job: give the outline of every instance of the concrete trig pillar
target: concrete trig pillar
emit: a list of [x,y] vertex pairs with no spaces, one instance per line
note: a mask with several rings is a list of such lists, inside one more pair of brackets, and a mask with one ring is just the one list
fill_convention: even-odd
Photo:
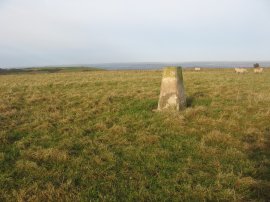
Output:
[[184,86],[182,72],[182,67],[165,67],[163,71],[163,76],[161,86],[160,96],[159,98],[158,109],[159,111],[163,110],[168,109],[179,111],[185,109],[186,107],[186,99],[184,90]]

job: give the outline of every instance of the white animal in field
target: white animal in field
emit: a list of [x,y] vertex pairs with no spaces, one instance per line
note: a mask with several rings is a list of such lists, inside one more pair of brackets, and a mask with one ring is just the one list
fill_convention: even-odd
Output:
[[235,72],[238,73],[244,73],[248,72],[247,69],[241,68],[235,68]]
[[262,73],[263,72],[263,68],[254,68],[254,73]]
[[200,71],[201,69],[202,68],[195,67],[195,71]]

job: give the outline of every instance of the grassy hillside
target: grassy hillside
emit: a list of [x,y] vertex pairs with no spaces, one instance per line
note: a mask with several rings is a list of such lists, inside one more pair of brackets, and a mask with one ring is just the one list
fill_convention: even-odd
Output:
[[66,201],[96,201],[204,201],[267,201],[270,197],[270,170],[270,149],[270,70],[266,70],[263,74],[254,74],[236,75],[231,68],[197,72],[185,70],[183,74],[189,106],[185,111],[177,113],[162,113],[152,111],[157,108],[161,77],[161,71],[111,71],[69,72],[58,74],[47,74],[0,75],[0,201]]

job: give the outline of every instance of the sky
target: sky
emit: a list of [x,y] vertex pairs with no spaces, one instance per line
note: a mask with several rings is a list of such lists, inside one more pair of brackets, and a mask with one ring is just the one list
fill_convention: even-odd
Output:
[[142,62],[181,62],[204,61],[270,61],[270,0],[264,0],[37,0],[0,0],[0,67],[11,67],[34,66],[80,64]]

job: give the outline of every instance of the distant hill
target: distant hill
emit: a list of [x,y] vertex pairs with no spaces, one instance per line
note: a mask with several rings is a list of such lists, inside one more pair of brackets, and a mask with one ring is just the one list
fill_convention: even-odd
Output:
[[33,67],[29,68],[23,68],[5,69],[1,69],[0,67],[0,74],[12,74],[29,73],[52,73],[67,72],[71,72],[88,71],[100,71],[104,70],[104,69],[92,67]]
[[185,68],[192,68],[196,67],[205,68],[232,68],[239,67],[252,68],[254,63],[259,63],[261,67],[270,67],[270,61],[255,61],[243,62],[239,61],[225,62],[220,61],[214,62],[208,61],[210,62],[171,62],[173,63],[165,62],[141,62],[119,63],[106,63],[86,64],[68,65],[70,66],[64,65],[51,66],[39,67],[24,67],[10,68],[0,69],[0,73],[7,72],[11,73],[32,72],[47,72],[51,73],[67,71],[84,71],[113,70],[127,70],[131,69],[135,70],[150,69],[160,69],[166,66],[181,66]]
[[182,62],[176,63],[178,62],[172,63],[151,63],[153,62],[145,63],[113,63],[93,64],[90,65],[101,68],[110,69],[120,69],[118,70],[125,69],[159,69],[165,66],[181,66],[185,68],[201,67],[202,68],[226,68],[245,67],[249,68],[253,67],[253,64],[258,62],[259,63],[261,67],[270,67],[270,61],[264,61],[262,62],[258,61],[244,62],[238,61],[236,62]]

